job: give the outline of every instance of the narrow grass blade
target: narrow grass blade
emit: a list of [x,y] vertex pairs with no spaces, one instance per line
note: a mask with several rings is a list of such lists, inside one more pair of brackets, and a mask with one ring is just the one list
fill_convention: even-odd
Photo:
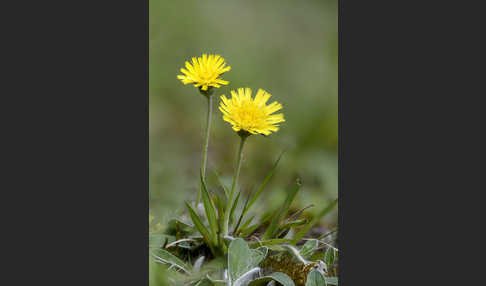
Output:
[[299,219],[301,220],[297,220],[289,222],[283,222],[277,231],[275,237],[280,238],[285,236],[290,230],[290,228],[302,225],[307,223],[308,221],[305,219]]
[[218,225],[216,217],[216,213],[214,205],[211,199],[205,183],[203,177],[202,173],[200,173],[200,180],[202,188],[202,195],[204,207],[211,231],[211,238],[213,242],[213,243],[217,244],[217,235]]
[[192,220],[196,227],[203,237],[203,238],[206,243],[210,248],[214,256],[215,254],[212,241],[210,234],[208,230],[204,225],[199,217],[189,203],[185,202],[186,206],[188,210]]
[[233,231],[233,233],[237,233],[237,232],[242,220],[245,213],[245,210],[249,202],[249,198],[248,196],[246,201],[245,202],[245,206],[244,204],[243,209],[240,215],[236,225]]
[[214,169],[214,173],[219,183],[222,187],[226,196],[226,200],[228,200],[230,192],[228,188],[225,186],[220,177],[218,172],[215,170]]
[[236,208],[239,201],[240,195],[241,195],[241,191],[239,191],[235,199],[231,209],[230,212],[230,216],[229,220],[231,222],[229,223],[234,222],[234,212]]
[[284,152],[283,150],[274,164],[272,168],[262,184],[259,188],[255,193],[245,209],[244,210],[243,214],[246,213],[258,198],[272,177],[280,160],[285,152],[285,149]]
[[284,229],[293,227],[302,225],[308,222],[307,221],[306,219],[300,219],[295,221],[287,222],[283,223],[280,227],[282,230]]
[[301,215],[303,212],[304,211],[309,208],[314,207],[314,205],[312,204],[309,205],[299,210],[293,214],[289,217],[288,217],[286,221],[289,221],[294,219]]
[[296,195],[301,186],[301,184],[299,180],[298,179],[296,187],[288,194],[286,199],[284,203],[277,214],[273,217],[272,221],[269,226],[265,232],[262,239],[266,239],[273,238],[277,231],[282,215],[285,215],[288,211],[288,210]]
[[274,215],[274,212],[270,212],[264,215],[264,216],[259,223],[257,223],[249,227],[241,228],[242,236],[245,237],[251,234],[257,229],[264,225],[270,221]]
[[325,234],[324,234],[317,239],[321,240],[330,235],[332,235],[332,234],[337,232],[337,229],[335,229],[331,231]]
[[238,230],[233,233],[236,235],[237,235],[243,231],[241,230],[245,230],[251,222],[255,217],[256,216],[254,216],[250,217],[245,223],[244,222]]
[[335,199],[325,208],[316,216],[312,219],[310,223],[303,227],[295,236],[293,240],[293,244],[296,244],[320,219],[328,213],[337,205],[338,199]]

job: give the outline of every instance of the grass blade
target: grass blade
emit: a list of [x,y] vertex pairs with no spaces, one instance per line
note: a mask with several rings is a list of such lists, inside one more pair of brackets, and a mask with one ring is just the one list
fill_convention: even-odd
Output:
[[262,184],[257,191],[256,191],[254,195],[243,212],[243,216],[246,213],[258,198],[272,177],[280,160],[285,152],[285,151],[286,150],[282,151],[269,173]]
[[244,223],[243,224],[238,230],[234,232],[235,236],[238,236],[239,232],[240,233],[248,227],[248,226],[255,217],[256,216],[253,216],[251,217]]
[[303,227],[295,236],[293,240],[293,244],[296,244],[320,219],[328,213],[337,205],[338,199],[335,199],[325,208],[316,216],[312,219],[310,223]]
[[242,225],[241,230],[242,236],[245,237],[251,234],[256,230],[266,224],[273,216],[275,212],[270,212],[266,214],[265,214],[259,223],[257,223],[249,227],[243,227]]
[[295,188],[288,194],[286,199],[284,203],[277,213],[273,218],[272,221],[269,226],[265,232],[262,239],[266,239],[273,238],[279,226],[280,220],[282,216],[283,215],[287,213],[289,208],[297,193],[301,186],[300,180],[297,180],[297,184]]
[[214,174],[215,174],[217,179],[219,183],[222,187],[226,196],[226,200],[228,200],[230,191],[229,190],[224,184],[221,179],[218,172],[215,170],[214,169]]
[[239,191],[235,199],[231,209],[230,212],[230,217],[229,219],[230,223],[234,221],[234,212],[237,206],[241,193],[241,191]]
[[237,232],[242,220],[245,213],[245,211],[244,211],[246,208],[249,202],[249,198],[248,196],[246,201],[245,202],[245,206],[244,204],[243,209],[240,215],[236,225],[233,231],[233,233],[237,233]]
[[214,251],[213,245],[210,234],[206,227],[204,225],[199,217],[189,203],[185,202],[186,206],[188,210],[192,220],[196,227],[199,231],[203,237],[204,240],[211,250],[214,256],[216,254]]
[[201,172],[200,175],[200,180],[202,188],[202,195],[204,207],[211,231],[211,238],[214,243],[217,244],[217,237],[218,223],[217,223],[215,207],[211,199],[205,183]]

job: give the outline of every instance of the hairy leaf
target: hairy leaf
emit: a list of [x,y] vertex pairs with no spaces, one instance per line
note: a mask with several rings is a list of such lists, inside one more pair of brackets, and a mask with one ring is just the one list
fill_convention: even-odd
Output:
[[295,286],[295,285],[291,278],[287,275],[283,273],[279,272],[275,272],[271,274],[254,280],[248,285],[251,286],[263,286],[267,285],[270,281],[276,281],[281,284],[285,286]]
[[326,286],[326,282],[323,275],[318,271],[316,270],[312,270],[308,275],[307,277],[305,286]]

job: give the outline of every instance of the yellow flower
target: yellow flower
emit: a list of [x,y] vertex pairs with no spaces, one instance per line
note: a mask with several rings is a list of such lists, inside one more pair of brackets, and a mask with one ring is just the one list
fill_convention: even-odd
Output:
[[186,69],[182,68],[179,70],[185,75],[178,75],[177,78],[182,81],[183,84],[189,84],[194,83],[194,87],[199,87],[203,91],[207,91],[209,87],[214,87],[218,88],[222,85],[226,85],[230,82],[218,78],[224,73],[231,70],[231,66],[225,66],[226,64],[225,60],[219,55],[215,55],[211,54],[208,56],[207,54],[203,54],[202,57],[197,57],[199,58],[192,57],[192,65],[186,60],[185,65]]
[[237,93],[233,90],[231,91],[232,99],[227,99],[223,94],[221,97],[222,102],[220,104],[219,108],[223,115],[223,119],[231,124],[234,131],[245,131],[254,134],[270,135],[271,131],[275,132],[278,131],[279,127],[278,123],[286,121],[282,113],[276,114],[271,114],[282,109],[282,105],[276,101],[268,105],[265,104],[272,95],[261,89],[259,89],[254,99],[252,99],[251,94],[252,92],[250,88],[239,88]]

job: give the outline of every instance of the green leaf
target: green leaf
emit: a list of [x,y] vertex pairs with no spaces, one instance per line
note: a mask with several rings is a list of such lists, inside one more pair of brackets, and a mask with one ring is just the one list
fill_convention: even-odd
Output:
[[171,242],[175,241],[175,237],[170,235],[162,234],[149,234],[149,247],[154,248],[159,248],[163,247],[167,239],[167,243],[171,243]]
[[338,285],[338,277],[325,277],[326,283],[330,285]]
[[192,207],[186,201],[185,203],[188,210],[192,220],[196,227],[198,229],[207,245],[209,246],[212,253],[215,254],[211,238],[209,232],[202,222],[201,220]]
[[228,200],[230,192],[228,188],[225,186],[220,177],[217,171],[215,170],[214,169],[214,174],[215,174],[219,183],[222,187],[226,196],[226,200]]
[[217,244],[217,233],[218,225],[216,217],[216,213],[214,205],[207,190],[207,188],[203,178],[202,173],[200,173],[200,180],[202,188],[202,195],[204,207],[211,231],[211,238],[214,244]]
[[234,212],[237,206],[241,193],[241,191],[239,191],[233,203],[232,207],[230,211],[230,223],[234,221]]
[[302,247],[300,251],[300,254],[305,258],[307,258],[311,256],[312,255],[314,250],[318,247],[318,240],[314,239],[313,239],[306,241],[306,242]]
[[241,232],[245,230],[255,217],[256,216],[253,216],[251,217],[244,223],[239,228],[235,233],[235,234],[239,234]]
[[232,282],[232,286],[247,286],[248,284],[259,276],[260,268],[258,267],[254,267],[256,268],[253,268],[247,272],[241,275],[236,281]]
[[205,278],[201,280],[195,284],[193,285],[196,286],[213,286],[215,285],[212,281],[207,278]]
[[337,232],[337,229],[335,229],[331,231],[320,236],[318,239],[321,240],[324,238]]
[[287,196],[287,197],[282,206],[279,210],[277,214],[273,217],[272,221],[263,236],[263,240],[264,239],[274,238],[274,237],[279,226],[280,221],[282,216],[286,214],[297,193],[301,186],[301,184],[299,180],[298,180],[296,184],[297,184]]
[[293,241],[289,239],[268,239],[270,240],[258,241],[253,241],[249,243],[250,247],[264,246],[268,246],[281,244],[290,243]]
[[299,226],[307,223],[307,220],[305,219],[302,219],[293,221],[290,222],[282,223],[282,225],[281,225],[276,233],[278,233],[274,236],[279,237],[284,234],[287,230],[293,227]]
[[316,270],[312,270],[308,275],[307,277],[305,286],[326,286],[326,282],[323,275],[318,271]]
[[324,262],[326,263],[328,269],[332,269],[336,256],[336,252],[334,248],[330,247],[326,250],[324,258]]
[[287,275],[283,273],[279,272],[275,272],[271,274],[267,276],[266,276],[256,279],[251,282],[250,282],[248,286],[263,286],[267,285],[270,281],[274,280],[283,285],[284,286],[295,286],[295,285],[291,278]]
[[316,216],[312,219],[310,223],[303,227],[295,236],[293,240],[293,244],[296,244],[313,226],[324,216],[328,213],[337,205],[338,199],[335,199],[325,208]]
[[165,263],[168,263],[177,267],[188,273],[190,273],[191,269],[191,266],[186,264],[180,259],[169,252],[163,249],[159,249],[152,251],[152,254],[156,259],[161,261]]
[[238,229],[240,225],[242,220],[245,213],[245,210],[247,206],[249,201],[249,197],[248,196],[243,207],[243,209],[240,215],[236,225],[233,231],[234,234],[238,233]]
[[251,255],[251,264],[253,267],[257,267],[261,261],[263,261],[268,252],[268,248],[266,247],[261,247],[254,249],[250,249]]
[[229,277],[232,283],[238,279],[242,275],[249,271],[252,267],[252,254],[248,245],[242,238],[237,238],[231,242],[228,249],[228,271]]
[[243,212],[243,214],[246,213],[258,198],[272,177],[281,158],[285,152],[285,149],[284,152],[283,150],[274,164],[272,168],[262,184],[256,192],[246,207]]

